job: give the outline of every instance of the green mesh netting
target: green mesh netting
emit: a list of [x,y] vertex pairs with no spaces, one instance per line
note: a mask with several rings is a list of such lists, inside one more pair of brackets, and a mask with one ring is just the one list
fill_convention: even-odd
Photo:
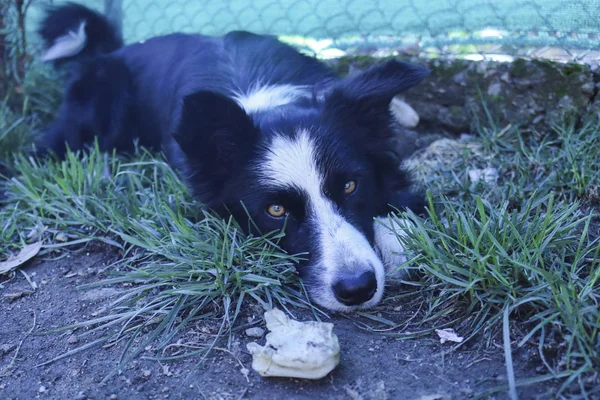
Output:
[[[556,46],[565,49],[600,49],[600,1],[596,0],[337,0],[85,0],[80,2],[101,10],[108,9],[113,18],[120,21],[127,42],[134,42],[156,35],[179,31],[219,35],[231,30],[240,29],[279,35],[295,35],[319,40],[330,39],[319,46],[343,49],[350,47],[392,47],[408,43],[418,43],[421,47],[457,44],[472,44],[493,43],[522,47]],[[38,0],[39,4],[52,0]]]

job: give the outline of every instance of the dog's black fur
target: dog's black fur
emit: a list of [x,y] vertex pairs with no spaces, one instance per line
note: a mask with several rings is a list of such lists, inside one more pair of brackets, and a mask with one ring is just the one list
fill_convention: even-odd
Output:
[[[392,134],[389,104],[395,95],[419,83],[429,73],[423,68],[391,60],[351,77],[340,79],[320,61],[305,55],[271,37],[242,32],[232,32],[222,37],[209,37],[196,34],[172,34],[125,46],[113,27],[103,16],[76,3],[50,9],[39,30],[48,50],[65,38],[83,46],[78,52],[66,51],[63,57],[54,57],[54,63],[68,62],[71,72],[57,120],[44,132],[38,145],[40,153],[50,152],[62,157],[67,146],[76,151],[97,137],[101,150],[132,151],[135,139],[148,148],[164,151],[173,167],[179,170],[199,200],[220,213],[231,213],[241,222],[249,215],[262,233],[286,227],[286,237],[281,245],[291,253],[309,252],[308,261],[298,268],[314,299],[326,307],[342,310],[373,305],[381,298],[383,280],[378,262],[370,254],[345,257],[351,247],[377,246],[374,217],[386,215],[392,208],[410,208],[418,212],[424,207],[421,198],[412,194],[407,174],[399,166],[401,160],[388,148]],[[271,204],[284,205],[286,218],[274,217],[266,211]],[[357,184],[353,194],[345,194],[344,185],[351,181]],[[83,21],[85,36],[74,35]],[[306,170],[302,174],[294,175],[296,168]],[[298,165],[290,164],[298,154]]]

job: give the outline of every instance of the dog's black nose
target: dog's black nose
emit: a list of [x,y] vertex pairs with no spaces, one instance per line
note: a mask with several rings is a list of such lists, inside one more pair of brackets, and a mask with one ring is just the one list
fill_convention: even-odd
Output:
[[333,286],[334,295],[338,301],[345,305],[351,306],[361,304],[371,299],[374,295],[377,289],[377,282],[374,272],[368,271],[356,276],[347,277],[336,282]]

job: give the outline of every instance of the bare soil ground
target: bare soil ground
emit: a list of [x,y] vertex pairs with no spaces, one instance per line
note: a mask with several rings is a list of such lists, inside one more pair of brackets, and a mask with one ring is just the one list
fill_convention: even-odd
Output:
[[[449,346],[433,335],[418,339],[398,340],[360,329],[353,318],[338,315],[331,317],[342,348],[341,363],[328,377],[319,381],[263,378],[251,370],[251,358],[244,346],[252,340],[241,331],[235,338],[230,353],[217,350],[199,367],[195,357],[168,363],[138,358],[104,384],[99,383],[117,363],[124,345],[123,340],[110,348],[95,346],[45,366],[37,366],[96,338],[92,337],[80,339],[77,331],[46,335],[40,333],[92,317],[93,313],[104,306],[117,291],[113,288],[78,290],[77,285],[96,281],[106,276],[105,266],[117,259],[117,253],[107,251],[100,253],[77,253],[59,260],[36,260],[21,269],[39,286],[35,291],[20,271],[12,278],[0,277],[0,398],[7,399],[263,399],[403,399],[425,400],[470,398],[487,389],[507,384],[501,342],[486,349],[475,341],[453,353],[444,355]],[[513,355],[517,380],[534,377],[539,364],[532,350],[523,350]],[[519,399],[550,399],[554,386],[546,383],[521,389]],[[405,321],[416,310],[403,310],[401,304],[386,304],[383,312],[386,317]],[[189,331],[181,335],[183,343],[204,327],[190,327]],[[262,318],[259,309],[246,312],[247,317]],[[485,398],[503,399],[508,397],[506,391]],[[310,319],[309,313],[299,312],[294,316],[301,319]],[[240,362],[251,371],[247,378],[242,374]],[[393,315],[385,312],[401,309]],[[407,288],[393,288],[390,292]]]

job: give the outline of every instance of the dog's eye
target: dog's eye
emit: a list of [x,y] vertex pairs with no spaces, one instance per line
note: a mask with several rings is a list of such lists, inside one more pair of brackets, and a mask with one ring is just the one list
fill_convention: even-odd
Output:
[[271,216],[276,217],[280,217],[285,216],[286,212],[285,208],[281,205],[277,204],[273,204],[268,207],[267,211]]
[[347,196],[348,195],[352,193],[356,190],[356,186],[357,186],[355,181],[351,180],[351,181],[346,182],[344,186],[344,192]]

